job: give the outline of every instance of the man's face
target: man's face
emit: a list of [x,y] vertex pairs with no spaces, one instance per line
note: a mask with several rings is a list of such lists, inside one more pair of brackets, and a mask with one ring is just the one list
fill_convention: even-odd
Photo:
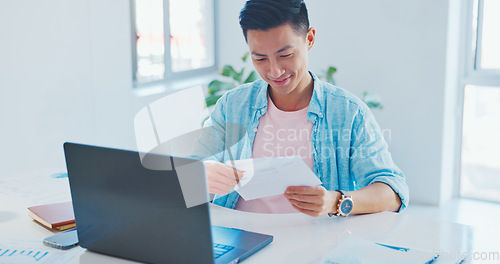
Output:
[[265,31],[261,30],[247,30],[247,43],[249,47],[253,63],[255,68],[261,77],[263,79],[270,84],[273,93],[287,95],[295,92],[299,92],[306,87],[310,79],[307,69],[308,63],[308,52],[311,48],[314,42],[315,32],[312,28],[307,32],[307,36],[297,33],[288,23]]

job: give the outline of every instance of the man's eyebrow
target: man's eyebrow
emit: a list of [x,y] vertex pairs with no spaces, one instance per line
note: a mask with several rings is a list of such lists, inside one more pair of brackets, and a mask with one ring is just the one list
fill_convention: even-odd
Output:
[[250,54],[257,56],[267,56],[267,55],[256,53],[257,52],[253,52]]
[[277,51],[276,54],[280,53],[288,49],[292,48],[292,46],[290,45],[288,45],[283,48]]
[[[276,54],[278,54],[288,49],[292,48],[292,46],[290,45],[288,45],[284,47],[276,52]],[[257,56],[263,57],[267,56],[267,55],[254,52],[253,52],[250,54]]]

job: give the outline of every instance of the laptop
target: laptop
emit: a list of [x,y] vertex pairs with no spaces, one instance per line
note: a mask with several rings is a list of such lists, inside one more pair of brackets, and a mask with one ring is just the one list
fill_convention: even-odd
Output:
[[[144,167],[138,152],[65,142],[64,149],[79,242],[82,247],[95,252],[127,259],[148,263],[238,263],[267,245],[273,240],[273,236],[241,230],[210,225],[209,203],[205,202],[188,206],[185,198],[186,192],[181,186],[175,166],[168,170],[155,170]],[[202,195],[208,197],[204,170],[201,162],[189,159],[158,155],[156,161],[167,164],[201,164],[192,168],[190,178],[202,182]]]

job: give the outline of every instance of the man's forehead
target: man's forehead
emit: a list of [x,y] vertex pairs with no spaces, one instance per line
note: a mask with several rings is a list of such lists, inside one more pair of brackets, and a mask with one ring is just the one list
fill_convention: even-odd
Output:
[[296,48],[302,38],[302,37],[297,34],[289,24],[285,24],[280,26],[266,30],[247,30],[247,43],[250,49],[251,54],[255,56],[266,56],[274,54],[280,53],[286,50]]

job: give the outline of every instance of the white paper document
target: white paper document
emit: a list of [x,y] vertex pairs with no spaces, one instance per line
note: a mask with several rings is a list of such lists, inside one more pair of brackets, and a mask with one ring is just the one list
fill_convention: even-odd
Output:
[[375,264],[398,263],[405,264],[422,263],[431,263],[440,257],[436,252],[419,249],[413,249],[398,247],[382,244],[374,243],[363,238],[352,235],[344,240],[337,246],[329,252],[321,259],[312,263],[313,264],[329,264],[333,263],[340,264]]
[[59,202],[70,201],[71,197],[69,183],[67,173],[62,169],[45,169],[13,175],[5,177],[0,177],[0,193],[19,199],[26,201],[32,205],[36,205]]
[[287,187],[292,186],[313,186],[320,185],[321,182],[300,157],[294,156],[292,157],[284,157],[262,158],[239,160],[230,161],[226,162],[227,165],[232,166],[245,171],[244,175],[235,189],[246,201],[284,193]]
[[8,240],[0,239],[0,264],[27,264],[31,263],[46,264],[61,264],[70,262],[71,260],[85,251],[82,247],[77,247],[66,250],[55,249],[43,245],[42,241],[36,241],[16,240],[12,239]]

